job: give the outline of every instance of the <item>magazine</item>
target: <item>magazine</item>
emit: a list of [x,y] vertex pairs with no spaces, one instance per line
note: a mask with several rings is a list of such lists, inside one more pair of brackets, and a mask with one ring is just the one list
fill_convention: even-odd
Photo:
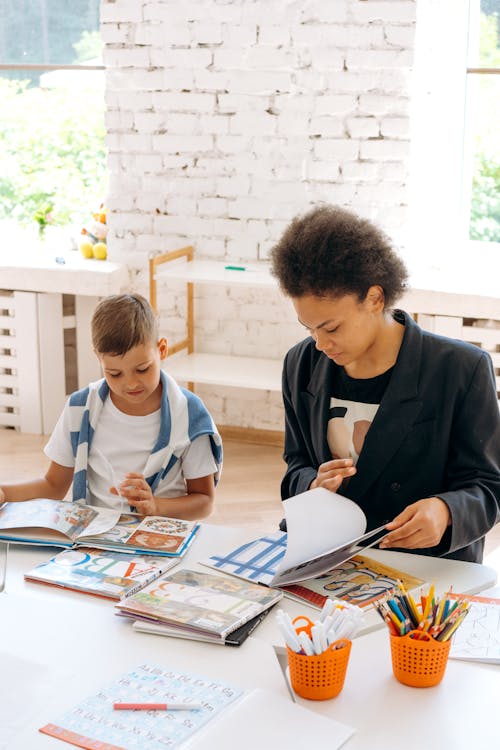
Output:
[[135,594],[126,598],[115,604],[121,613],[133,619],[165,624],[179,632],[205,636],[207,633],[223,641],[229,634],[279,601],[283,596],[282,592],[237,579],[183,568],[154,582]]
[[179,563],[179,558],[160,557],[80,547],[76,549],[66,549],[40,564],[24,575],[25,580],[42,583],[95,595],[114,600],[118,600],[139,590]]
[[[360,607],[368,607],[394,588],[400,580],[408,591],[423,584],[423,580],[398,569],[381,563],[363,554],[356,554],[325,574],[293,584],[279,587],[287,597],[306,602],[312,606],[321,609],[327,598],[340,599],[355,604]],[[279,564],[285,553],[287,544],[287,534],[283,532],[276,532],[246,543],[224,555],[214,555],[200,562],[209,567],[234,576],[263,585],[270,586]]]
[[120,515],[120,511],[64,501],[57,501],[49,499],[37,499],[20,502],[7,503],[0,510],[0,539],[15,543],[46,545],[73,548],[83,546],[120,551],[179,557],[183,555],[199,528],[198,522],[155,516],[142,517],[132,512]]
[[268,585],[273,586],[280,586],[292,584],[321,575],[347,560],[359,551],[361,546],[365,549],[379,542],[385,534],[385,524],[366,533],[367,519],[361,508],[352,500],[322,488],[316,488],[287,499],[284,504],[287,527],[287,540],[285,553],[279,563],[275,573]]

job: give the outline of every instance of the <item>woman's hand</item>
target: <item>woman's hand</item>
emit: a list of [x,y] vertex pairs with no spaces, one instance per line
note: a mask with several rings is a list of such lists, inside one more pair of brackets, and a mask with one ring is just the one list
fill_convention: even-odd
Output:
[[127,473],[118,488],[114,487],[110,489],[113,494],[118,494],[126,500],[130,506],[134,506],[139,514],[143,516],[153,515],[157,515],[157,509],[156,500],[153,495],[150,487],[142,474],[134,473]]
[[310,485],[310,489],[321,487],[334,492],[340,487],[345,478],[353,476],[356,472],[352,459],[334,459],[320,465],[318,471],[316,478]]
[[436,497],[422,499],[408,506],[385,527],[390,532],[380,541],[379,548],[385,548],[394,547],[412,549],[433,547],[440,542],[447,526],[451,524],[451,517],[449,509],[444,501]]

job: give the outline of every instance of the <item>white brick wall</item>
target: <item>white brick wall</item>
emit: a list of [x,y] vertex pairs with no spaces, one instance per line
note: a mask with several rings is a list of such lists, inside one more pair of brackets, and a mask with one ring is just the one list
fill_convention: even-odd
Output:
[[[409,74],[412,67],[416,0],[308,0],[267,0],[220,2],[209,0],[101,0],[102,29],[108,70],[106,95],[110,182],[110,257],[129,264],[134,287],[147,294],[147,260],[149,255],[192,242],[199,256],[248,261],[264,259],[291,217],[319,201],[337,202],[379,222],[389,234],[399,235],[406,219],[409,139]],[[227,289],[196,290],[196,340],[198,349],[281,358],[288,347],[302,336],[289,303],[254,289],[238,295]],[[283,427],[280,399],[274,394],[198,389],[219,422],[275,429]],[[162,299],[162,326],[172,341],[181,336],[184,312],[182,289],[168,290]]]

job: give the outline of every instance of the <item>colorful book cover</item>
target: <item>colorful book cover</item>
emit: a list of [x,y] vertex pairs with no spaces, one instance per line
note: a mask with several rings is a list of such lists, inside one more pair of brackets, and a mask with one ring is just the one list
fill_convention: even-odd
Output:
[[[321,608],[328,597],[348,601],[362,607],[368,606],[395,587],[398,580],[402,581],[405,587],[410,590],[422,584],[423,580],[402,571],[383,564],[361,554],[357,554],[330,571],[321,576],[303,581],[298,584],[280,587],[286,596],[308,602],[313,606]],[[210,567],[253,582],[270,585],[278,565],[285,553],[287,541],[287,534],[283,532],[276,532],[247,543],[224,555],[215,555],[201,562]]]
[[[40,732],[88,750],[103,748],[107,750],[135,750],[142,747],[151,750],[175,749],[243,693],[240,689],[216,679],[163,668],[156,665],[142,664],[81,702],[54,721],[40,728]],[[200,710],[167,711],[163,710],[137,711],[114,711],[113,706],[114,702],[137,703],[152,703],[186,702],[203,705]]]
[[83,548],[65,550],[55,555],[26,573],[24,578],[29,581],[39,582],[117,600],[134,593],[155,579],[178,563],[178,559],[134,554],[99,549]]
[[228,577],[186,569],[182,569],[154,582],[135,594],[121,601],[115,605],[121,612],[133,618],[167,623],[171,627],[182,628],[190,632],[211,632],[223,639],[230,633],[280,600],[283,596],[281,592],[244,581]]

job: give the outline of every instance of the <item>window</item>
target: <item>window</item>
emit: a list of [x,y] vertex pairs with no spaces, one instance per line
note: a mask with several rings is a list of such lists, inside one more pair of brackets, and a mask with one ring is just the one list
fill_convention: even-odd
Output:
[[469,190],[467,201],[470,205],[469,239],[487,242],[500,242],[500,0],[473,0],[470,9],[466,104],[467,120],[465,158],[465,183]]
[[0,158],[2,165],[0,180],[0,228],[4,237],[9,236],[12,242],[25,242],[48,230],[65,238],[66,245],[70,234],[77,240],[81,226],[104,200],[106,185],[104,106],[104,76],[99,29],[99,0],[2,0],[0,19]]
[[430,280],[435,269],[440,279],[449,277],[450,287],[459,276],[463,288],[496,297],[494,279],[500,270],[499,197],[500,93],[498,25],[500,0],[418,0],[411,113],[410,216],[404,241],[410,266],[422,283]]

